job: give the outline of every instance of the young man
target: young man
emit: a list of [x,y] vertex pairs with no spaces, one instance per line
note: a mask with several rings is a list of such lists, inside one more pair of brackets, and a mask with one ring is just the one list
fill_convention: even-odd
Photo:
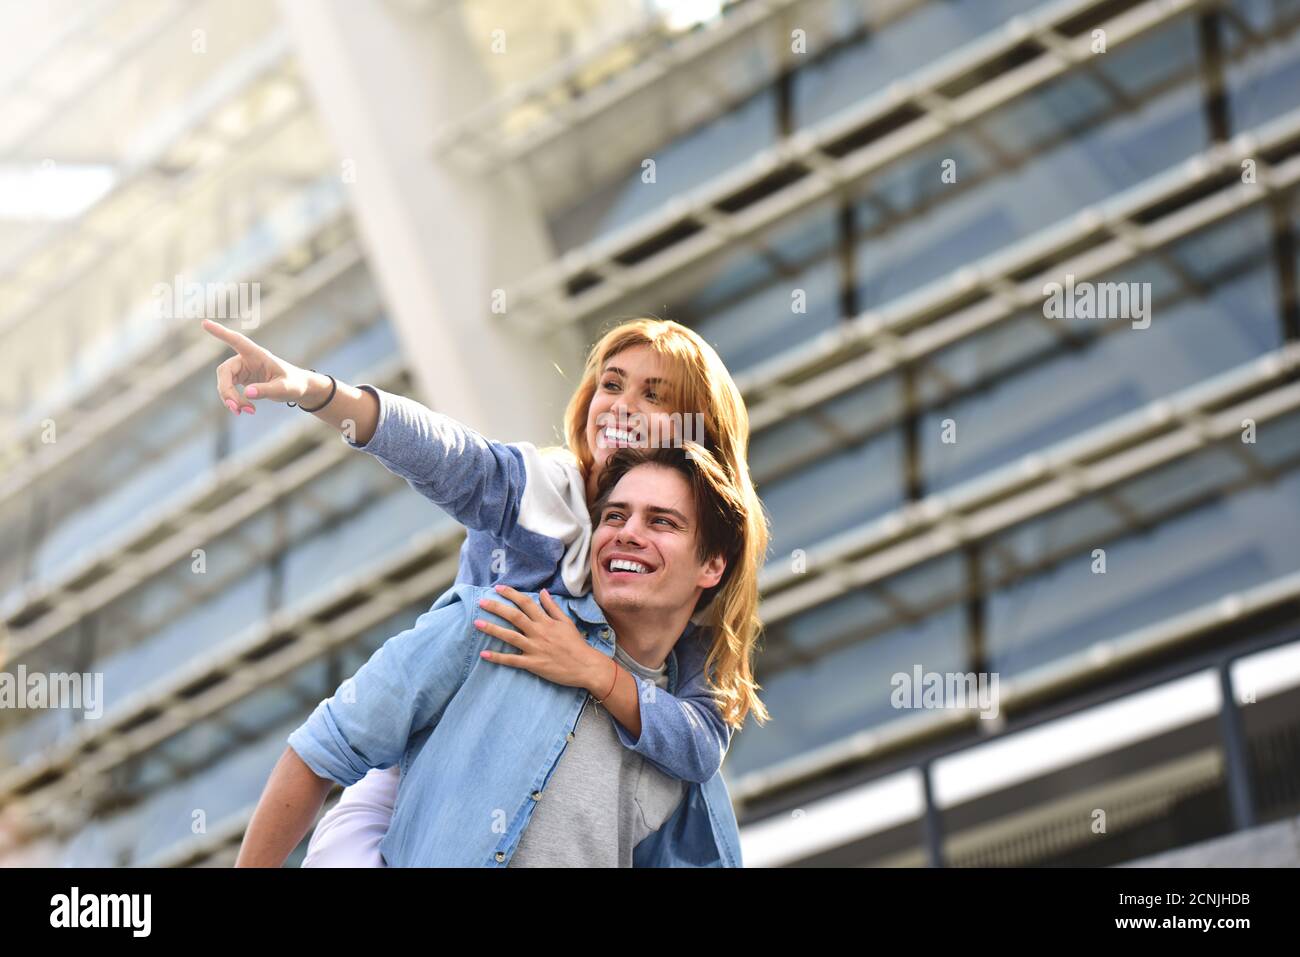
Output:
[[[709,649],[692,618],[715,594],[745,542],[744,500],[705,450],[689,445],[687,449],[619,450],[607,464],[592,514],[592,593],[580,599],[543,597],[544,612],[528,595],[506,591],[519,607],[492,616],[480,602],[497,597],[493,589],[456,585],[408,630],[392,638],[292,735],[253,816],[236,866],[279,866],[302,838],[334,781],[349,786],[373,768],[401,764],[401,780],[391,825],[380,849],[389,866],[742,866],[734,812],[720,770],[704,783],[678,781],[619,741],[610,718],[585,688],[601,686],[589,648],[618,659],[638,677],[641,695],[653,695],[657,686],[675,693],[682,655],[706,657]],[[516,648],[526,655],[543,644],[555,653],[586,656],[594,664],[590,682],[579,688],[558,684],[509,661]],[[620,673],[606,666],[603,681]]]

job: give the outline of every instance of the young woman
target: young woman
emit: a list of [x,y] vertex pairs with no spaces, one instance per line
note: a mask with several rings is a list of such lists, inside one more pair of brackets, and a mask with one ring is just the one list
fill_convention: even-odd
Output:
[[[205,319],[203,327],[237,351],[217,369],[218,391],[234,415],[255,410],[248,400],[294,402],[342,431],[352,447],[366,451],[467,527],[457,582],[493,586],[520,607],[510,611],[521,631],[562,613],[544,597],[542,608],[518,591],[555,591],[576,596],[586,593],[592,529],[588,506],[607,458],[620,445],[646,446],[679,440],[696,420],[704,434],[684,436],[707,446],[744,492],[750,524],[747,549],[702,612],[694,643],[683,639],[676,652],[681,679],[677,694],[638,695],[636,681],[615,662],[604,702],[622,742],[673,777],[703,783],[717,772],[733,734],[751,710],[760,724],[769,718],[753,678],[752,657],[759,630],[757,576],[767,548],[768,526],[747,467],[748,417],[741,395],[716,352],[692,330],[668,320],[637,318],[615,326],[594,345],[565,415],[567,448],[539,450],[530,443],[497,443],[415,401],[365,384],[354,387],[285,362],[238,333]],[[309,846],[306,866],[384,866],[378,848],[392,814],[398,769],[375,770],[351,787],[319,824]],[[576,675],[552,660],[544,676],[561,684],[582,686]],[[506,605],[487,608],[506,617]]]

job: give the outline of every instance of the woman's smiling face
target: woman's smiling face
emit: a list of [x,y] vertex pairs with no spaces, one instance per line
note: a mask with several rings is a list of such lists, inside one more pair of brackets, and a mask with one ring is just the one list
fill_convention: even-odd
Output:
[[648,447],[652,444],[669,444],[676,433],[670,400],[670,365],[648,345],[629,346],[609,358],[602,369],[588,410],[586,436],[597,474],[614,450],[623,446]]

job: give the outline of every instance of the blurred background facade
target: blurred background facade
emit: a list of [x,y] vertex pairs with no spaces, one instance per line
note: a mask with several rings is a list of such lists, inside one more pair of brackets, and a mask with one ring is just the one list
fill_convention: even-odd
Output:
[[[378,0],[369,3],[85,1],[0,6],[7,55],[0,85],[0,671],[103,673],[103,717],[66,709],[0,709],[0,865],[228,865],[286,735],[385,639],[410,625],[453,580],[461,530],[403,482],[301,411],[262,402],[257,416],[230,416],[215,395],[214,369],[229,353],[187,317],[158,314],[175,283],[256,283],[257,323],[228,322],[289,361],[414,396],[500,439],[559,443],[560,413],[588,344],[619,317],[651,313],[691,325],[719,349],[750,403],[753,472],[773,523],[758,677],[773,721],[739,733],[724,765],[750,866],[1119,864],[1300,815],[1300,202],[1300,0],[736,0],[729,2]],[[1150,284],[1151,323],[1044,316],[1044,285],[1067,280]],[[996,673],[1000,715],[893,706],[893,675]]]

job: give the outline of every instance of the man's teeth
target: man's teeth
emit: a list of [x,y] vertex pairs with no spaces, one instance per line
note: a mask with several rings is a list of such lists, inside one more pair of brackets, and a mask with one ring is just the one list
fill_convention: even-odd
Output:
[[640,563],[628,560],[618,559],[614,559],[609,564],[610,571],[627,571],[644,574],[649,570],[646,566]]

